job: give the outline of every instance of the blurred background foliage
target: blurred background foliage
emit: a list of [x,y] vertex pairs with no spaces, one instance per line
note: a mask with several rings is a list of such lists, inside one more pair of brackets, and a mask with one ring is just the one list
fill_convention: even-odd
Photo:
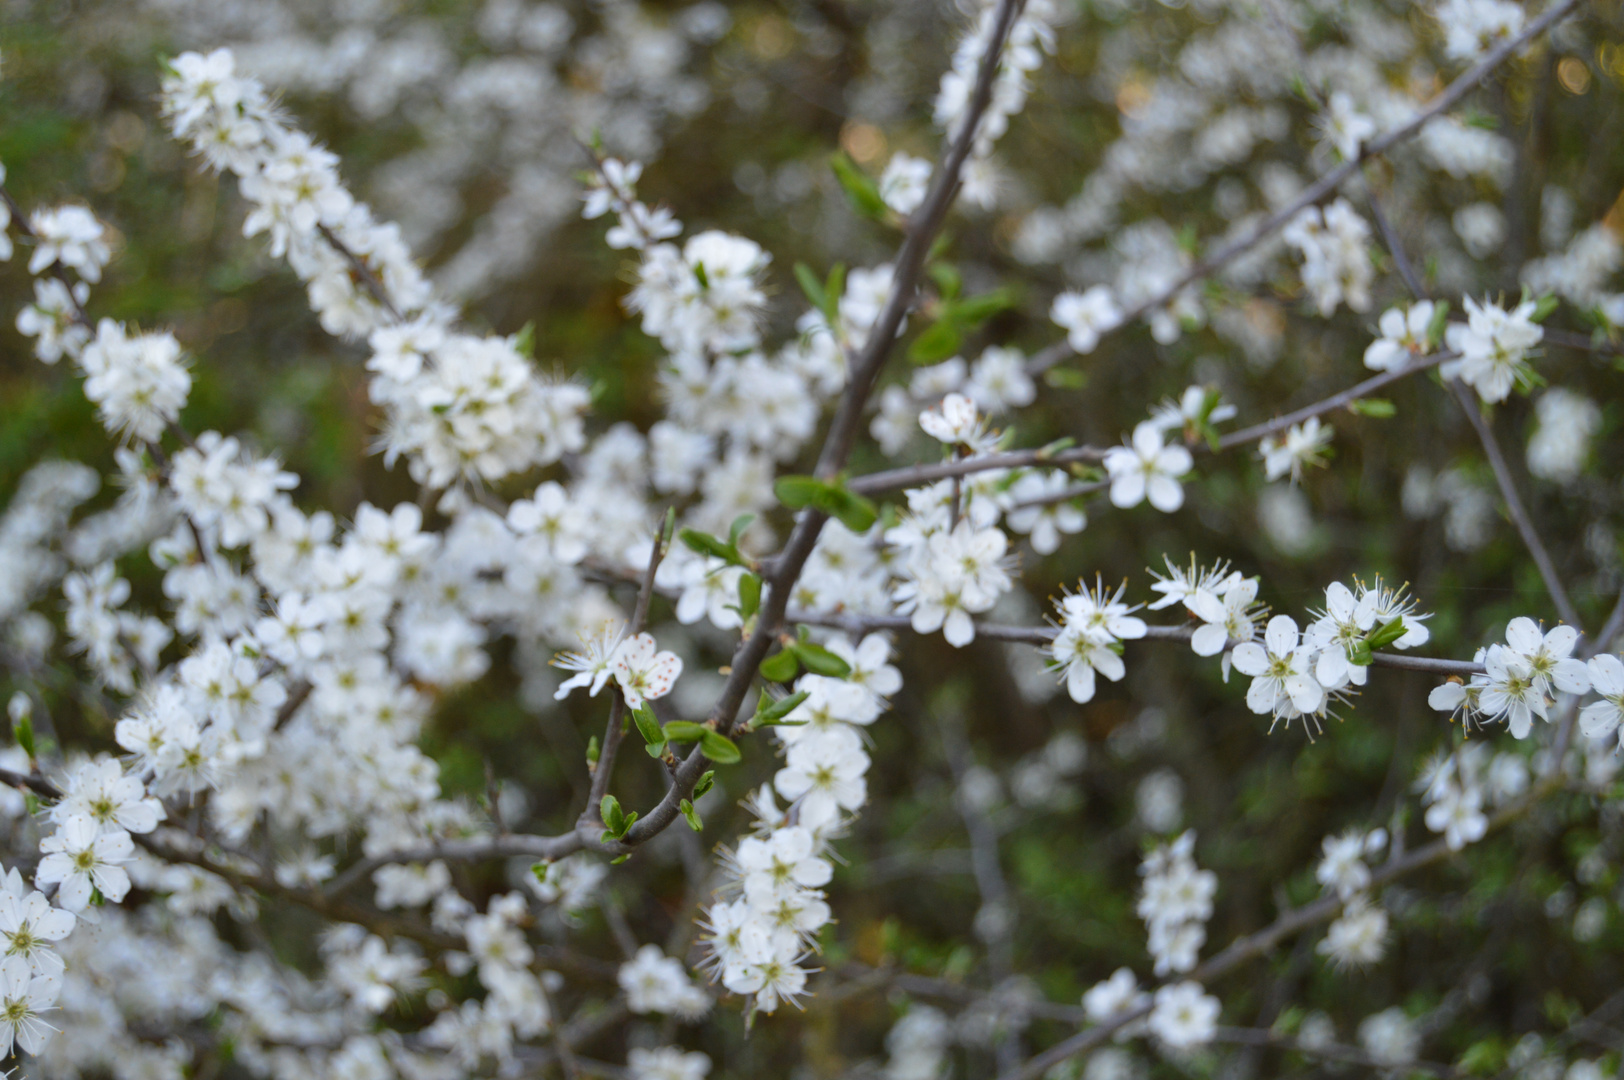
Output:
[[[1431,676],[1379,670],[1347,716],[1310,741],[1297,729],[1270,734],[1214,669],[1176,646],[1128,645],[1129,677],[1081,707],[1055,691],[1033,651],[983,640],[962,651],[911,636],[901,642],[906,690],[872,732],[871,804],[841,847],[819,992],[805,1012],[781,1011],[741,1041],[737,1014],[708,1027],[719,1076],[836,1076],[871,1059],[908,993],[870,968],[938,976],[969,991],[991,986],[983,946],[971,929],[980,906],[945,736],[964,731],[1001,836],[1001,864],[1015,898],[1014,963],[1045,999],[1067,1003],[1122,964],[1146,971],[1142,926],[1132,911],[1142,844],[1187,826],[1199,830],[1198,860],[1221,880],[1207,952],[1319,893],[1312,872],[1322,837],[1350,826],[1391,825],[1422,842],[1410,785],[1424,756],[1466,736],[1425,705]],[[167,138],[155,104],[161,57],[210,42],[159,3],[5,0],[0,145],[8,189],[23,207],[82,199],[117,233],[117,253],[92,311],[173,330],[196,359],[185,428],[243,433],[300,475],[299,504],[347,515],[364,499],[386,506],[416,497],[407,478],[368,453],[376,434],[359,351],[322,332],[292,275],[242,234],[239,199]],[[1262,599],[1301,620],[1333,579],[1405,581],[1433,617],[1429,654],[1466,658],[1516,614],[1553,615],[1537,574],[1494,500],[1472,547],[1451,540],[1447,512],[1406,511],[1405,481],[1415,467],[1493,491],[1482,453],[1452,398],[1425,376],[1392,386],[1393,418],[1335,414],[1335,460],[1294,487],[1268,483],[1248,453],[1201,459],[1184,510],[1172,515],[1091,504],[1089,527],[1051,556],[1020,555],[1029,598],[998,611],[1002,621],[1036,622],[1058,587],[1098,575],[1148,599],[1146,568],[1196,552],[1262,578]],[[889,258],[898,235],[853,213],[825,162],[839,148],[876,175],[894,149],[935,157],[928,102],[963,19],[948,4],[787,0],[719,8],[716,41],[696,46],[685,69],[710,89],[704,108],[666,126],[641,188],[690,224],[741,231],[769,249],[779,340],[803,307],[791,266],[871,265]],[[1215,987],[1233,1024],[1266,1026],[1285,1010],[1324,1009],[1348,1041],[1359,1019],[1396,1001],[1424,1022],[1427,1058],[1455,1061],[1473,1047],[1491,1076],[1524,1033],[1553,1032],[1624,985],[1624,920],[1619,914],[1620,805],[1564,795],[1516,827],[1385,893],[1395,923],[1387,958],[1367,972],[1334,972],[1312,952],[1313,933]],[[1253,355],[1209,327],[1162,346],[1137,326],[1061,367],[1016,424],[1020,446],[1063,437],[1109,446],[1157,403],[1196,381],[1219,386],[1249,424],[1357,382],[1376,311],[1405,297],[1395,274],[1382,276],[1373,313],[1310,318],[1286,259],[1251,301],[1212,294],[1267,330],[1271,347]],[[1027,109],[1000,148],[1008,186],[998,212],[955,216],[944,255],[973,295],[1007,285],[1019,300],[964,343],[968,357],[990,342],[1039,349],[1059,336],[1044,314],[1068,269],[1022,264],[1011,247],[1026,212],[1070,197],[1117,134],[1141,69],[1114,83],[1099,72],[1101,50],[1129,35],[1164,62],[1205,16],[1175,7],[1075,5]],[[1398,231],[1439,281],[1427,239],[1455,204],[1493,194],[1511,226],[1504,253],[1449,270],[1457,291],[1516,293],[1518,265],[1537,252],[1539,190],[1558,181],[1574,196],[1579,227],[1606,217],[1624,185],[1624,50],[1586,43],[1620,40],[1620,4],[1585,4],[1573,30],[1508,67],[1473,106],[1515,144],[1518,161],[1502,196],[1447,179],[1406,199]],[[602,225],[564,217],[521,273],[465,296],[468,322],[510,334],[533,322],[538,361],[592,385],[597,425],[653,422],[659,349],[620,308],[632,267],[601,241]],[[488,773],[526,796],[512,807],[539,829],[573,820],[585,788],[581,759],[601,702],[540,708],[499,654],[490,676],[444,703],[428,740],[447,790],[485,797]],[[1620,587],[1618,361],[1607,352],[1549,346],[1538,366],[1551,383],[1581,389],[1604,406],[1591,467],[1566,488],[1531,478],[1520,463],[1533,409],[1519,397],[1494,410],[1493,423],[1586,623],[1599,626]],[[7,319],[0,321],[0,503],[32,464],[49,454],[112,470],[112,451],[67,365],[42,367]],[[745,824],[735,802],[775,767],[760,744],[708,802],[704,837],[678,829],[612,876],[611,892],[644,941],[692,935],[693,856]],[[423,136],[407,115],[363,116],[339,95],[297,91],[283,103],[343,158],[345,177],[386,215],[399,199],[374,181]],[[1204,239],[1224,228],[1212,182],[1187,192],[1129,195],[1124,220],[1159,217]],[[464,60],[481,55],[480,4],[402,1],[380,19],[429,21]],[[468,177],[460,222],[418,251],[432,269],[465,240],[507,179],[497,167]],[[65,737],[109,732],[67,674],[52,712]],[[1276,156],[1313,171],[1312,105],[1298,102]],[[616,780],[626,806],[651,804],[662,778],[628,760]],[[724,663],[725,637],[659,625],[659,637]],[[615,959],[612,930],[593,912],[577,929],[582,951]],[[1065,773],[1053,763],[1058,733],[1084,740],[1087,764]],[[1310,11],[1310,42],[1347,33],[1335,5]],[[16,260],[0,269],[12,312],[30,296],[25,269]],[[612,5],[576,5],[574,49]],[[162,603],[154,572],[122,567],[150,607]],[[1271,1052],[1248,1067],[1288,1075],[1314,1066]],[[690,662],[685,712],[704,705],[705,664]],[[1069,1029],[1042,1018],[1016,1037],[1043,1046]],[[1602,899],[1607,917],[1575,937],[1574,911]],[[970,1046],[965,1075],[989,1075],[993,1051]],[[1207,1073],[1216,1061],[1198,1058],[1157,1071]],[[677,19],[679,5],[647,3],[650,21]],[[1424,10],[1394,2],[1390,16],[1420,25]],[[855,472],[882,466],[872,444],[859,451]],[[506,888],[500,867],[460,870]],[[1589,332],[1567,309],[1553,325]]]

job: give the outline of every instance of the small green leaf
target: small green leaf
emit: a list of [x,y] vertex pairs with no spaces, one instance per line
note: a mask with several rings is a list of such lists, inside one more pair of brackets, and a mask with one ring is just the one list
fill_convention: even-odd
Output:
[[672,742],[679,743],[699,742],[710,729],[701,724],[685,721],[672,721],[664,726],[664,737]]
[[1553,294],[1547,293],[1538,298],[1531,319],[1537,323],[1542,322],[1561,306],[1558,297]]
[[1011,290],[1001,288],[978,296],[955,301],[947,305],[948,317],[962,327],[973,328],[995,315],[1014,306],[1016,302],[1015,295]]
[[532,874],[538,882],[545,883],[548,870],[548,864],[544,862],[535,862],[530,869]]
[[1076,439],[1068,436],[1054,441],[1038,449],[1035,456],[1040,462],[1049,460],[1059,453],[1076,445]]
[[28,712],[24,712],[17,716],[13,724],[15,743],[24,750],[31,762],[36,758],[36,746],[31,716]]
[[748,572],[741,576],[738,584],[739,602],[738,608],[741,619],[746,622],[759,611],[762,585],[762,580],[757,574]]
[[1457,1070],[1473,1075],[1492,1076],[1500,1072],[1504,1067],[1506,1059],[1505,1049],[1499,1041],[1491,1038],[1479,1041],[1470,1045],[1456,1062]]
[[765,659],[761,664],[759,669],[762,676],[772,682],[787,683],[794,678],[799,668],[798,660],[794,652],[785,649]]
[[815,674],[827,677],[843,679],[850,675],[851,669],[848,663],[840,657],[823,646],[807,641],[797,641],[789,646],[803,667]]
[[708,534],[689,528],[684,528],[679,532],[679,537],[685,545],[697,553],[719,558],[733,565],[744,565],[744,559],[736,547]]
[[683,815],[691,829],[695,832],[701,832],[703,827],[701,820],[690,800],[682,799],[679,806]]
[[530,360],[534,360],[535,350],[535,326],[534,321],[528,321],[511,340],[512,347],[521,355]]
[[693,795],[696,800],[702,797],[711,790],[714,784],[714,770],[707,770],[695,785]]
[[962,333],[952,319],[944,317],[926,329],[911,343],[907,354],[910,361],[921,364],[928,364],[943,361],[956,354],[962,345]]
[[1433,313],[1426,332],[1428,348],[1435,348],[1443,342],[1448,322],[1448,315],[1450,308],[1449,301],[1445,300],[1435,302]]
[[615,796],[605,794],[600,801],[600,816],[606,827],[609,834],[616,838],[623,834],[627,826],[626,818]]
[[843,153],[831,155],[830,165],[853,206],[860,214],[878,220],[886,219],[889,211],[875,181],[860,169],[853,160]]
[[599,763],[601,753],[598,738],[595,736],[590,737],[586,753],[586,759],[589,765],[594,767]]
[[718,764],[726,765],[736,763],[742,759],[742,755],[736,744],[726,737],[717,732],[707,729],[700,741],[700,749],[709,758]]
[[809,696],[809,691],[798,691],[781,699],[773,700],[765,692],[760,696],[756,713],[752,722],[755,727],[764,727],[777,725],[803,701]]
[[1395,618],[1373,631],[1367,638],[1365,643],[1372,650],[1382,648],[1395,642],[1404,636],[1407,630],[1401,618]]
[[640,733],[648,744],[652,745],[665,742],[665,737],[661,732],[661,726],[651,706],[646,701],[631,712],[634,720]]
[[940,296],[945,300],[951,300],[957,297],[962,289],[962,275],[950,264],[937,262],[930,265],[927,271],[932,280],[936,285]]
[[610,862],[611,865],[619,865],[625,863],[631,856],[629,852],[612,859]]
[[783,505],[791,509],[803,509],[809,506],[837,519],[850,530],[858,533],[865,532],[877,520],[878,512],[871,501],[848,490],[838,483],[807,476],[790,475],[778,478],[774,484],[774,493]]
[[812,306],[820,311],[828,311],[829,298],[824,285],[806,263],[798,262],[794,264],[793,270],[797,281]]
[[740,538],[754,521],[757,515],[746,513],[736,517],[730,527],[728,544],[736,550]]
[[836,327],[839,322],[839,303],[844,291],[846,269],[843,263],[836,263],[831,269],[824,286],[827,305],[823,309],[826,321],[831,328]]
[[796,510],[802,509],[812,504],[823,486],[821,482],[810,476],[787,475],[779,478],[774,482],[774,492],[780,503],[789,509]]
[[1396,407],[1392,401],[1379,398],[1354,399],[1347,407],[1354,413],[1373,418],[1390,418],[1396,414]]

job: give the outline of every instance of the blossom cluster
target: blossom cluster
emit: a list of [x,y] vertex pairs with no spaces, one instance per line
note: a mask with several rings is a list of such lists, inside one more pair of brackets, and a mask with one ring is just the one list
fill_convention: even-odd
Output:
[[[901,676],[891,664],[891,643],[881,635],[869,635],[857,643],[839,634],[828,639],[827,649],[843,663],[847,674],[836,677],[807,672],[793,684],[799,700],[772,728],[786,756],[771,785],[753,795],[757,834],[743,838],[727,858],[728,881],[705,914],[707,963],[728,991],[752,996],[752,1009],[772,1014],[782,1001],[794,1002],[805,991],[809,959],[832,913],[821,889],[832,879],[831,846],[868,799],[865,775],[871,763],[860,733],[887,709],[887,697],[901,688]],[[774,792],[787,803],[779,808]]]

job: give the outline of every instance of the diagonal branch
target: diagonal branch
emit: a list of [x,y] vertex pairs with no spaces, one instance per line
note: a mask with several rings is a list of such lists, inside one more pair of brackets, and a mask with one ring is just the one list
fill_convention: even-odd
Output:
[[1519,494],[1507,463],[1474,394],[1456,380],[1451,380],[1449,386],[1477,434],[1490,464],[1512,520],[1537,567],[1560,618],[1575,629],[1582,631],[1583,626],[1548,553]]
[[[1325,173],[1303,190],[1294,200],[1257,224],[1252,230],[1210,253],[1158,292],[1123,312],[1118,328],[1126,326],[1142,316],[1165,305],[1186,288],[1206,278],[1289,224],[1300,212],[1327,199],[1368,162],[1419,133],[1427,123],[1463,99],[1504,62],[1578,6],[1579,0],[1559,0],[1515,35],[1502,41],[1403,124],[1365,143],[1356,157]],[[1064,359],[1070,352],[1052,348],[1039,353],[1028,365],[1028,374],[1038,374]]]
[[[1265,954],[1292,935],[1338,917],[1345,904],[1335,893],[1285,912],[1265,928],[1237,939],[1183,978],[1206,984]],[[1110,1039],[1121,1027],[1147,1017],[1152,1007],[1146,1005],[1128,1011],[1067,1038],[1025,1062],[1021,1067],[1002,1074],[998,1080],[1037,1080],[1051,1068]],[[1372,891],[1415,871],[1443,860],[1456,853],[1441,838],[1376,868],[1372,875]],[[1521,799],[1501,809],[1489,819],[1488,829],[1494,832],[1515,821],[1565,785],[1566,779],[1558,768]]]
[[[849,381],[825,439],[815,473],[828,478],[840,471],[852,449],[862,411],[878,375],[895,345],[897,330],[909,307],[929,250],[959,189],[962,169],[972,149],[977,128],[991,100],[993,84],[1007,37],[1025,0],[1000,0],[987,49],[979,63],[975,85],[962,122],[935,173],[925,200],[912,217],[894,265],[892,291],[851,370]],[[707,722],[717,730],[730,735],[759,666],[780,633],[790,594],[827,518],[818,510],[803,510],[783,550],[772,561],[756,629],[742,642],[732,658],[730,673]],[[663,799],[633,826],[622,841],[603,847],[615,854],[629,851],[666,829],[677,817],[682,799],[686,799],[710,762],[696,747],[679,763]]]

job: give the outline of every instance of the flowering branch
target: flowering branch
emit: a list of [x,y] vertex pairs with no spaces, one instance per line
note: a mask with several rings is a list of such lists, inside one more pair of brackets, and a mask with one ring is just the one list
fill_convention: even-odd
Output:
[[[1511,56],[1577,7],[1579,0],[1559,0],[1519,32],[1501,41],[1425,106],[1403,124],[1363,144],[1358,153],[1305,187],[1296,198],[1263,220],[1248,233],[1218,248],[1148,298],[1122,311],[1113,329],[1126,325],[1168,303],[1184,289],[1207,278],[1289,224],[1301,212],[1326,200],[1361,169],[1365,163],[1418,134],[1431,120],[1459,102]],[[1028,366],[1029,374],[1038,374],[1069,356],[1071,351],[1052,348],[1039,353]]]
[[[905,616],[852,616],[829,613],[790,611],[789,621],[838,629],[850,634],[863,634],[877,630],[903,631],[911,629],[911,620]],[[1410,656],[1404,654],[1376,651],[1371,653],[1373,666],[1438,674],[1464,676],[1484,672],[1483,665],[1469,661]],[[975,622],[976,636],[1006,642],[1046,646],[1055,640],[1057,633],[1053,627],[1023,627]],[[1152,626],[1146,627],[1145,640],[1189,643],[1196,628],[1185,626]],[[1231,640],[1228,647],[1241,643]]]

